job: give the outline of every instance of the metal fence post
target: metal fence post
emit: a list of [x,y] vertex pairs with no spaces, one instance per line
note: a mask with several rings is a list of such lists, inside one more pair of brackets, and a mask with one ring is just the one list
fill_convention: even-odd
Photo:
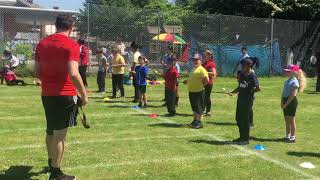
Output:
[[221,27],[221,22],[222,24],[221,19],[221,14],[217,15],[219,16],[219,21],[218,26],[219,24],[218,33],[218,50],[217,48],[218,53],[219,69],[218,71],[221,71],[217,73],[219,73],[219,74],[223,75],[222,65],[223,61],[222,63],[221,47],[221,30],[222,32]]
[[271,76],[273,72],[272,73],[273,69],[273,58],[274,60],[273,55],[273,49],[274,33],[274,19],[275,18],[271,17],[271,36],[270,40],[271,38],[270,51],[270,60],[269,69],[270,67],[269,72],[269,77]]
[[[88,58],[89,64],[93,63],[91,61],[91,56],[90,51],[92,52],[90,49],[90,44],[89,40],[91,39],[89,39],[90,33],[90,4],[91,3],[87,2],[87,35],[86,40],[87,38],[88,53]],[[90,73],[90,67],[89,65],[87,69],[88,73]]]
[[160,44],[161,46],[160,39],[160,25],[161,27],[160,22],[161,11],[162,10],[158,9],[158,17],[157,21],[158,29],[158,38],[157,42],[158,48],[157,53],[158,51],[158,64],[157,62],[158,66],[161,62],[161,52],[160,54],[161,50],[161,48]]

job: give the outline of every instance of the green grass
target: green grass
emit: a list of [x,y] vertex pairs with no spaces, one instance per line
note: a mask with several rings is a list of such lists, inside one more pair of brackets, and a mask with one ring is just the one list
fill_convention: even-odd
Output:
[[[320,178],[319,115],[320,99],[319,94],[311,94],[315,81],[309,78],[309,87],[305,92],[299,95],[299,107],[297,117],[297,144],[291,144],[275,141],[284,136],[285,127],[280,104],[280,95],[285,78],[276,77],[274,78],[259,78],[263,91],[257,94],[254,109],[254,121],[256,126],[250,134],[256,138],[248,146],[240,147],[224,143],[238,137],[238,129],[234,122],[236,99],[223,94],[213,94],[213,117],[205,118],[204,123],[205,128],[200,130],[192,130],[183,125],[192,122],[191,110],[188,99],[188,93],[184,84],[180,86],[181,100],[177,112],[185,115],[172,118],[165,118],[166,108],[161,106],[164,92],[162,85],[154,86],[148,86],[148,95],[152,106],[141,111],[132,108],[131,98],[126,98],[124,103],[118,99],[104,104],[102,95],[96,94],[90,94],[90,104],[84,109],[93,128],[87,130],[80,126],[70,129],[68,136],[68,144],[64,162],[62,166],[66,173],[75,174],[79,180],[104,179],[307,179],[311,177]],[[2,85],[0,101],[0,179],[47,179],[49,175],[40,173],[47,163],[46,150],[44,145],[45,129],[44,111],[41,104],[39,87],[30,86],[24,87],[9,87]],[[236,87],[235,79],[229,78],[219,78],[214,85],[214,91],[219,91],[223,88],[232,89]],[[311,170],[303,169],[298,165],[303,162],[312,162],[317,168]],[[257,152],[252,148],[257,144],[262,144],[266,147],[266,151]],[[126,97],[132,96],[133,88],[126,85]],[[96,87],[94,78],[90,78],[90,88],[95,91]],[[152,113],[160,114],[158,119],[152,119],[147,116]],[[111,90],[110,79],[108,79],[107,91]]]

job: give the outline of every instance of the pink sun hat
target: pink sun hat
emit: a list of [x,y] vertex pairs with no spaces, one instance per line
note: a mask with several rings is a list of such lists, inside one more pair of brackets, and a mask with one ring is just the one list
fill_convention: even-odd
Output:
[[292,65],[290,65],[285,69],[283,69],[283,71],[288,72],[295,72],[299,71],[300,67],[296,65],[290,64]]

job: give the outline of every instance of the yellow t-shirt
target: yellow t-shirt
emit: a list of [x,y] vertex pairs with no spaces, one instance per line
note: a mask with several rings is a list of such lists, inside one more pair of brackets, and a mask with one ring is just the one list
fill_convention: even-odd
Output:
[[187,81],[187,85],[189,92],[200,92],[204,90],[205,89],[204,87],[203,80],[205,77],[208,78],[208,73],[207,71],[204,67],[200,66],[193,70],[193,71],[190,75]]
[[[125,61],[123,57],[119,54],[117,56],[113,57],[112,61],[111,62],[112,65],[118,65],[122,64],[125,65]],[[126,68],[122,67],[112,67],[112,73],[115,74],[124,74],[124,69]]]

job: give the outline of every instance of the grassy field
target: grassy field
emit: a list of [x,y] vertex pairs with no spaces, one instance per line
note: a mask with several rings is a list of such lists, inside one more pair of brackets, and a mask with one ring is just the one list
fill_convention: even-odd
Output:
[[[315,81],[310,79],[308,88],[303,94],[299,94],[299,108],[297,118],[298,125],[297,144],[287,144],[281,141],[285,133],[284,122],[279,100],[285,78],[259,78],[263,91],[257,94],[254,109],[254,118],[255,126],[251,134],[253,138],[249,145],[239,147],[228,142],[238,137],[238,130],[234,118],[235,114],[236,98],[230,97],[224,94],[214,93],[212,98],[214,103],[212,116],[204,119],[204,129],[198,130],[188,129],[185,124],[192,122],[192,114],[188,99],[187,86],[180,84],[181,100],[177,110],[180,115],[172,118],[165,117],[166,107],[161,107],[164,89],[162,85],[154,86],[148,86],[149,108],[138,110],[132,108],[135,104],[131,103],[133,90],[132,86],[126,86],[126,100],[118,99],[105,103],[102,98],[111,94],[90,94],[90,104],[84,109],[93,128],[87,130],[80,126],[69,130],[67,147],[63,169],[66,173],[76,175],[79,180],[108,179],[320,179],[320,133],[319,120],[320,94],[312,93]],[[30,86],[22,87],[8,87],[1,84],[0,89],[0,179],[47,179],[48,175],[43,170],[47,162],[46,150],[44,145],[45,129],[44,111],[41,104],[39,87]],[[237,85],[233,78],[220,78],[215,82],[214,91],[219,91],[223,88],[232,89]],[[314,169],[303,169],[298,165],[303,162],[311,162],[317,167]],[[266,151],[256,151],[253,147],[259,143],[266,147]],[[95,78],[90,78],[90,89],[96,90]],[[154,119],[148,118],[150,113],[158,113],[158,118]],[[110,91],[110,79],[106,91]]]

